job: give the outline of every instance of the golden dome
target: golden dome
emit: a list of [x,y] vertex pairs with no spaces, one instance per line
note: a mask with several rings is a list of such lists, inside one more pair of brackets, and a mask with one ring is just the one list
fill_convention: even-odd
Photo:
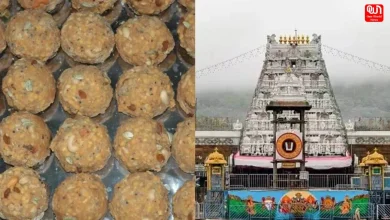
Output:
[[375,159],[380,159],[384,160],[384,156],[383,155],[378,153],[377,150],[377,148],[375,148],[374,151],[374,153],[373,153],[368,156],[370,160],[372,159],[377,160]]
[[374,153],[370,154],[365,162],[366,165],[387,165],[388,163],[384,158],[384,156],[383,155],[378,153],[377,150],[377,148],[375,148],[374,151]]
[[216,150],[212,153],[208,155],[210,156],[207,157],[205,162],[206,166],[209,164],[227,164],[227,162],[224,158],[224,156],[220,153],[219,153],[217,148],[214,149]]

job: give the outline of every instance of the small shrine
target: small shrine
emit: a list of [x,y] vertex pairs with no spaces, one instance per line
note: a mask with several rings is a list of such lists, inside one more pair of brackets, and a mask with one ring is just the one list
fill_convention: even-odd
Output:
[[224,157],[223,154],[219,153],[217,148],[215,148],[215,151],[208,156],[205,161],[205,167],[207,175],[207,179],[209,180],[207,183],[207,189],[210,190],[224,190],[225,188],[225,167],[227,164],[227,162]]
[[368,182],[369,190],[384,190],[384,169],[388,164],[383,155],[377,152],[377,148],[375,148],[373,153],[371,154],[367,153],[368,155],[362,159],[362,162],[358,165],[363,168],[363,175],[367,175],[368,172]]

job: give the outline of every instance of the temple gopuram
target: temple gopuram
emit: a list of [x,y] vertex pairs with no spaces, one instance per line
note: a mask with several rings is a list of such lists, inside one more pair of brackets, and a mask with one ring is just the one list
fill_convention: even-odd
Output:
[[[390,206],[388,211],[380,205],[390,203],[390,180],[387,161],[390,155],[390,120],[379,118],[362,118],[344,121],[333,92],[329,77],[321,51],[321,37],[314,34],[311,40],[306,36],[296,34],[291,36],[282,36],[277,40],[275,35],[268,36],[267,50],[262,70],[244,124],[237,119],[197,117],[196,134],[196,174],[198,178],[198,185],[196,192],[198,218],[259,219],[342,219],[383,219],[390,214]],[[209,165],[210,155],[226,162]]]

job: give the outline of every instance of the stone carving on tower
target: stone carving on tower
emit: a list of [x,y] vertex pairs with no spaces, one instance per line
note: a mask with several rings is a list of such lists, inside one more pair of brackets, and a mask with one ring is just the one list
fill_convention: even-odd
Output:
[[[256,87],[250,110],[248,112],[245,124],[243,131],[243,135],[240,146],[240,155],[245,156],[273,156],[273,126],[271,122],[273,120],[271,112],[265,110],[268,103],[272,100],[278,99],[292,101],[300,101],[305,100],[313,107],[305,113],[306,123],[305,129],[306,151],[307,157],[344,157],[349,156],[347,144],[346,129],[343,123],[340,110],[335,99],[321,51],[321,37],[313,33],[313,38],[310,42],[308,36],[280,37],[279,44],[275,39],[275,35],[268,36],[267,50],[263,68]],[[299,130],[299,124],[279,124],[277,130],[283,130],[294,129]],[[285,111],[277,117],[283,117],[287,119],[299,118],[298,114],[291,111]]]

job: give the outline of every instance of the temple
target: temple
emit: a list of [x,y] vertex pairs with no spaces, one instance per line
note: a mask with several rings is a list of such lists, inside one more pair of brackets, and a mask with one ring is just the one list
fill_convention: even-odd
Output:
[[[390,203],[390,179],[387,175],[388,169],[386,157],[390,156],[390,120],[378,118],[372,119],[359,119],[344,123],[341,113],[334,96],[321,50],[321,36],[314,34],[312,38],[296,34],[291,36],[281,36],[278,41],[275,35],[268,36],[264,63],[245,122],[233,121],[229,119],[221,119],[197,117],[196,138],[196,174],[198,178],[198,184],[196,196],[198,218],[214,218],[249,219],[255,218],[280,219],[349,219],[356,215],[369,219],[377,219],[381,212],[390,214],[380,209],[379,204]],[[213,158],[219,158],[212,163]]]
[[[321,36],[315,36],[309,43],[308,38],[297,36],[280,38],[279,43],[275,42],[275,35],[268,37],[266,57],[255,91],[252,103],[245,123],[239,151],[233,156],[235,166],[250,166],[262,168],[272,168],[272,157],[274,149],[273,138],[273,126],[271,121],[284,119],[289,120],[298,120],[299,114],[293,111],[283,111],[275,120],[270,110],[266,111],[266,107],[271,101],[286,102],[307,102],[312,108],[305,113],[306,122],[305,137],[306,156],[306,167],[315,170],[328,170],[334,168],[346,168],[351,166],[352,161],[347,142],[346,131],[339,108],[335,99],[321,51]],[[278,126],[277,130],[283,132],[298,130],[300,125],[296,124],[283,123]],[[280,162],[279,168],[283,167]]]

